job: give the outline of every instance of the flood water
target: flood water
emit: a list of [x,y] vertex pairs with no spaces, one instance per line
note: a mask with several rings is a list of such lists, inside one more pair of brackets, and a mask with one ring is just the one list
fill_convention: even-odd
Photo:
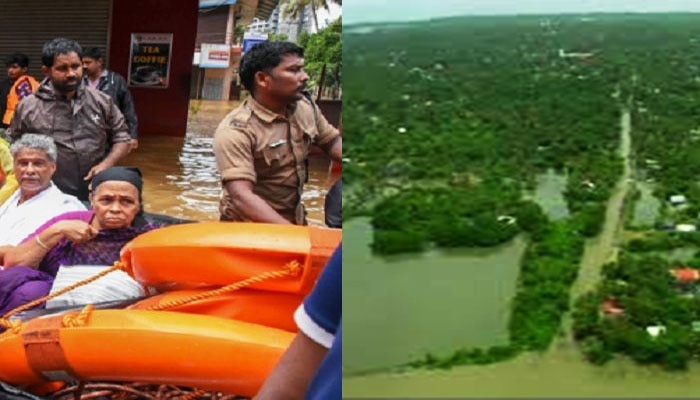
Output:
[[470,398],[503,397],[512,398],[520,397],[539,398],[610,398],[615,397],[638,398],[669,398],[673,397],[696,398],[700,390],[700,368],[696,365],[691,365],[690,371],[674,373],[663,371],[653,366],[637,366],[626,360],[616,360],[602,367],[593,365],[582,360],[579,349],[567,348],[541,355],[534,353],[526,353],[512,361],[482,366],[465,366],[447,370],[421,370],[398,374],[379,374],[361,377],[343,378],[343,396],[353,398],[412,398],[416,397],[431,398],[449,397]]
[[[597,366],[585,361],[580,350],[566,331],[562,329],[562,334],[545,353],[525,353],[514,359],[505,362],[481,366],[465,366],[446,371],[417,370],[404,373],[381,373],[367,376],[343,377],[343,395],[349,397],[433,397],[529,397],[533,398],[556,397],[628,397],[666,398],[675,397],[696,398],[700,392],[700,365],[693,363],[687,372],[666,372],[655,366],[639,366],[620,356],[604,366]],[[615,259],[618,248],[617,238],[621,237],[623,225],[621,220],[623,201],[629,189],[630,167],[629,155],[631,146],[629,112],[624,112],[621,119],[621,152],[626,161],[624,173],[608,203],[604,228],[600,236],[587,241],[579,277],[572,288],[572,298],[593,288],[599,280],[600,265]],[[472,303],[464,306],[482,308],[489,303]],[[570,322],[567,314],[563,325],[568,326]],[[345,309],[351,308],[346,302]],[[396,265],[397,269],[404,265]]]
[[528,193],[523,197],[531,198],[538,203],[548,217],[552,220],[559,220],[567,218],[569,215],[568,206],[564,195],[566,188],[568,177],[564,174],[559,174],[552,169],[548,169],[546,173],[537,175],[537,187],[534,193]]
[[[138,166],[144,175],[144,205],[146,211],[189,220],[206,221],[218,220],[219,216],[218,207],[221,190],[220,178],[217,171],[212,147],[213,135],[220,121],[237,106],[238,102],[212,101],[191,101],[186,138],[181,138],[166,136],[143,136],[139,138],[139,148],[127,156],[120,164]],[[325,194],[330,186],[337,177],[329,174],[329,159],[324,156],[310,158],[309,182],[306,184],[302,199],[308,210],[308,221],[310,225],[324,225],[323,207]]]
[[637,226],[643,226],[652,227],[657,217],[659,208],[661,204],[660,200],[653,195],[653,187],[651,184],[644,182],[636,182],[637,188],[640,192],[640,197],[635,204],[634,221],[633,223]]
[[510,303],[515,291],[520,262],[527,241],[521,236],[502,246],[486,249],[433,250],[420,254],[380,257],[371,254],[372,229],[368,218],[356,218],[344,223],[344,246],[343,301],[344,307],[343,372],[349,374],[384,369],[421,358],[428,352],[443,356],[448,355],[458,348],[485,347],[493,345],[507,344]]
[[[631,120],[629,111],[625,111],[621,114],[620,125],[620,154],[624,160],[623,174],[618,181],[607,203],[604,224],[599,235],[593,238],[587,239],[578,276],[571,289],[571,299],[573,304],[577,297],[589,291],[594,290],[600,279],[602,266],[607,263],[616,261],[620,250],[621,239],[624,231],[623,212],[624,203],[632,184],[631,181],[632,173],[630,157],[631,147]],[[570,315],[566,316],[567,321]]]

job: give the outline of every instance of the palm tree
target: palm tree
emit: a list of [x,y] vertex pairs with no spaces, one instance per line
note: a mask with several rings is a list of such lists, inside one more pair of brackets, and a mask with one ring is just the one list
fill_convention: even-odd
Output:
[[283,16],[295,19],[300,18],[307,6],[311,6],[314,25],[316,32],[319,32],[317,16],[317,10],[320,6],[329,10],[329,3],[334,3],[342,5],[342,0],[281,0],[280,5],[282,8],[282,12]]

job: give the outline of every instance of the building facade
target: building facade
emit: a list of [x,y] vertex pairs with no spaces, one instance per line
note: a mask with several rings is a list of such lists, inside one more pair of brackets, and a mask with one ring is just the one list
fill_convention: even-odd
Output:
[[[186,132],[189,99],[193,78],[192,60],[196,45],[203,40],[226,43],[227,37],[232,37],[234,24],[248,24],[256,16],[266,21],[279,0],[60,0],[2,0],[0,8],[0,61],[4,61],[11,53],[20,52],[30,56],[29,74],[40,80],[44,78],[41,72],[41,51],[44,43],[56,37],[65,37],[76,40],[84,47],[99,47],[105,50],[107,67],[128,78],[132,61],[132,35],[147,34],[164,35],[171,38],[167,60],[167,84],[153,87],[141,86],[130,86],[139,119],[139,135],[153,134],[179,136],[184,136]],[[226,3],[225,7],[217,7],[213,19],[199,20],[203,10],[201,4],[208,1],[216,5]],[[224,16],[218,15],[220,8],[224,8]],[[215,31],[218,36],[205,36]],[[210,29],[209,24],[216,25]]]
[[[195,51],[192,66],[192,84],[190,88],[190,97],[194,99],[213,100],[237,100],[240,96],[240,87],[236,73],[241,54],[240,39],[237,35],[238,27],[245,26],[262,31],[267,29],[267,20],[275,7],[277,7],[279,0],[199,0],[197,35],[195,41]],[[202,48],[202,45],[227,45],[230,49],[229,64],[225,67],[219,65],[215,66],[208,66],[204,64]]]
[[311,7],[308,5],[302,10],[298,18],[291,18],[291,16],[284,16],[281,5],[279,5],[272,11],[268,24],[269,33],[280,35],[285,34],[289,41],[297,42],[300,33],[305,31],[309,32],[313,32],[313,20]]

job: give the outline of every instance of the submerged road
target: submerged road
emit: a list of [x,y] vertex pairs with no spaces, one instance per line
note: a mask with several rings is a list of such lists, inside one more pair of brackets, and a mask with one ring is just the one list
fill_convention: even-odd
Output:
[[631,119],[629,110],[624,109],[621,116],[621,136],[620,153],[624,160],[624,171],[614,190],[608,202],[604,225],[600,234],[594,238],[587,239],[578,277],[571,289],[571,296],[572,302],[581,295],[593,289],[599,280],[601,268],[604,264],[616,260],[619,252],[624,226],[624,211],[625,199],[633,183],[630,155],[631,149]]
[[616,261],[620,249],[624,224],[624,214],[625,198],[633,184],[630,154],[631,150],[631,119],[629,110],[623,108],[620,120],[620,153],[624,160],[624,168],[623,173],[615,187],[607,205],[604,225],[599,235],[586,241],[577,279],[572,286],[570,293],[571,310],[562,317],[561,334],[550,347],[549,352],[567,352],[569,357],[576,357],[579,353],[572,332],[572,323],[571,312],[577,299],[585,293],[594,290],[596,285],[600,280],[602,266],[607,263]]

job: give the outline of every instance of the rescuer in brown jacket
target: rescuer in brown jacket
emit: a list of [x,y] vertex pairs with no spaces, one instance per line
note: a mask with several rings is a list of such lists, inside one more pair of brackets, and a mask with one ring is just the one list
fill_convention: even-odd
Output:
[[88,184],[92,176],[114,165],[129,152],[131,138],[124,117],[110,97],[94,89],[85,87],[82,78],[81,47],[77,42],[63,38],[58,38],[46,43],[43,48],[42,61],[42,70],[47,76],[36,92],[25,99],[18,105],[8,131],[8,135],[14,142],[25,133],[36,133],[52,136],[58,148],[57,169],[52,179],[61,191],[87,201],[89,192]]

